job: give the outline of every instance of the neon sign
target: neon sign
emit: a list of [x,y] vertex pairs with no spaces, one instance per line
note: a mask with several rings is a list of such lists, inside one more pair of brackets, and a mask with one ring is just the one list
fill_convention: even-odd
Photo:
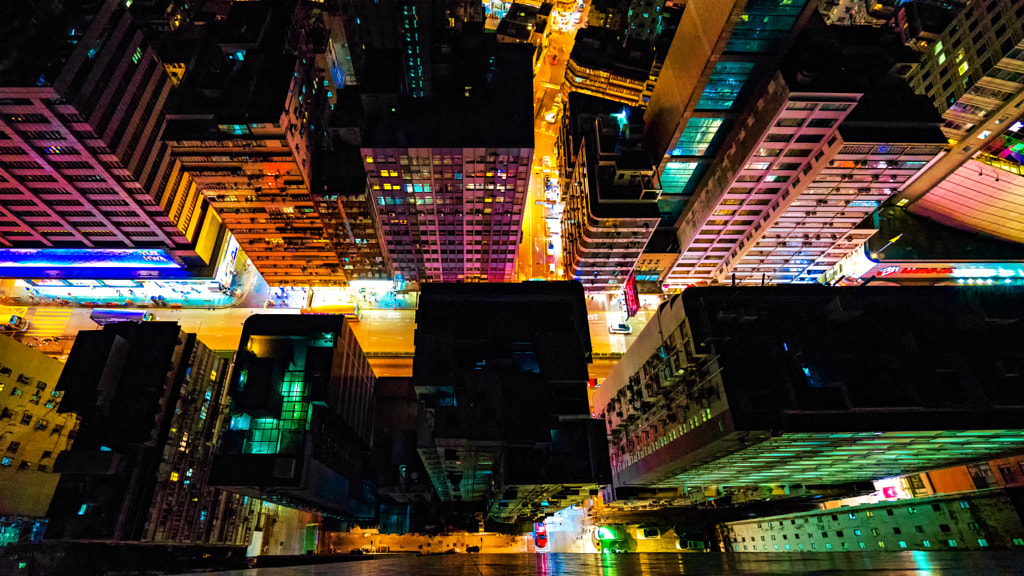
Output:
[[169,268],[178,269],[182,268],[165,250],[159,249],[0,249],[0,267],[59,268]]
[[892,276],[896,274],[905,275],[953,275],[954,269],[950,267],[938,268],[900,267],[902,266],[888,266],[879,270],[877,276],[884,277]]
[[624,296],[628,317],[634,317],[639,309],[639,303],[636,286],[636,278],[634,274],[631,274],[625,284]]

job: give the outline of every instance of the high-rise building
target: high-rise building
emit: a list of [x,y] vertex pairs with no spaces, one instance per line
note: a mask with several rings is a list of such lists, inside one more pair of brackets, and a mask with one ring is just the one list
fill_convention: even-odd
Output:
[[[601,422],[588,417],[587,382],[591,348],[583,287],[573,281],[517,284],[424,284],[418,310],[413,380],[422,405],[418,451],[438,497],[458,514],[472,515],[483,511],[490,520],[506,524],[537,521],[562,508],[584,501],[609,479],[607,453]],[[468,323],[459,318],[487,319]]]
[[172,256],[189,265],[207,265],[213,255],[219,227],[206,221],[206,206],[190,204],[187,210],[163,209],[159,196],[162,174],[159,138],[166,107],[175,82],[156,52],[156,36],[145,34],[123,2],[110,0],[92,3],[53,3],[49,6],[12,6],[4,15],[5,38],[0,46],[0,191],[0,244],[13,248],[141,249]]
[[28,540],[36,540],[41,536],[47,510],[59,479],[52,469],[58,454],[70,448],[79,420],[72,414],[60,413],[54,410],[61,403],[61,392],[55,388],[64,366],[61,362],[6,336],[0,336],[0,425],[3,431],[0,435],[0,484],[4,487],[0,495],[0,545],[23,540],[26,534],[37,533],[29,536]]
[[657,54],[649,50],[649,45],[638,40],[630,46],[624,46],[621,33],[603,27],[592,27],[578,31],[565,71],[564,84],[568,91],[581,93],[617,101],[632,106],[646,106],[651,97],[657,81],[657,75],[651,76]]
[[369,520],[375,516],[376,494],[366,466],[372,438],[374,375],[349,325],[341,315],[267,316],[256,315],[246,321],[230,379],[231,419],[210,475],[211,484],[239,494],[274,502],[291,508],[304,509],[348,519]]
[[494,43],[494,37],[465,31],[459,36],[448,77],[435,73],[431,96],[365,95],[361,150],[369,195],[376,210],[382,247],[395,273],[411,281],[483,281],[502,282],[511,281],[533,157],[533,117],[531,87],[531,51],[529,46]]
[[210,487],[207,481],[212,457],[226,419],[225,392],[229,362],[171,322],[123,322],[106,325],[102,331],[83,331],[78,335],[56,389],[64,395],[58,408],[60,414],[74,413],[81,421],[73,447],[59,455],[54,470],[62,474],[48,512],[50,522],[46,538],[73,540],[104,540],[182,544],[247,545],[258,518],[260,503]]
[[1024,339],[1020,326],[1021,292],[963,287],[907,287],[897,290],[792,285],[775,287],[691,288],[666,302],[605,381],[594,399],[595,412],[607,419],[615,487],[654,487],[685,494],[692,490],[700,498],[727,496],[750,486],[802,487],[868,481],[1018,452],[1024,447],[1024,432],[1020,427],[1024,401],[1018,389],[1020,355],[1016,343]]
[[672,227],[706,175],[706,170],[729,146],[743,128],[742,121],[774,74],[777,63],[817,3],[805,0],[690,0],[686,4],[645,115],[652,151],[660,157],[658,165],[663,195],[663,223]]
[[939,128],[941,120],[925,99],[914,95],[899,77],[892,77],[889,71],[901,65],[891,57],[903,47],[889,33],[876,29],[829,31],[818,18],[809,28],[748,117],[740,136],[714,168],[678,223],[678,238],[683,251],[673,269],[663,278],[663,284],[677,289],[690,284],[733,282],[762,283],[814,282],[837,262],[855,250],[874,234],[874,227],[858,225],[883,202],[900,191],[942,153],[946,142]]
[[908,500],[893,500],[866,505],[762,517],[719,524],[720,550],[728,552],[848,552],[852,551],[897,552],[971,551],[1018,550],[1024,545],[1024,491],[1019,489],[989,490],[975,493],[944,495]]
[[[961,168],[968,166],[979,151],[1004,134],[1021,119],[1024,98],[1024,1],[995,0],[991,2],[970,2],[952,12],[955,16],[938,37],[908,38],[911,44],[922,52],[922,64],[908,75],[915,92],[928,95],[946,121],[942,129],[950,141],[949,151],[926,172],[909,184],[893,201],[897,204],[926,215],[944,214],[946,223],[956,221],[969,228],[988,215],[1002,213],[999,195],[975,194],[961,183],[952,183],[957,193],[953,201],[929,198],[931,191],[947,185],[946,178],[955,178]],[[949,204],[958,204],[967,208],[955,209]],[[897,17],[909,8],[901,6]],[[979,172],[974,165],[968,171]]]
[[565,206],[561,221],[563,258],[568,276],[581,282],[587,292],[621,291],[660,220],[658,201],[660,193],[654,182],[654,169],[642,144],[642,110],[607,100],[573,93],[569,95],[567,141],[572,143],[571,171],[563,193]]
[[170,198],[186,199],[202,194],[210,204],[270,285],[336,285],[347,281],[334,245],[337,230],[323,223],[310,188],[313,144],[326,130],[327,89],[314,67],[315,54],[323,54],[329,46],[303,31],[304,3],[245,2],[233,4],[228,16],[212,30],[199,50],[198,62],[184,80],[180,98],[162,136],[170,145],[173,163],[164,192]]

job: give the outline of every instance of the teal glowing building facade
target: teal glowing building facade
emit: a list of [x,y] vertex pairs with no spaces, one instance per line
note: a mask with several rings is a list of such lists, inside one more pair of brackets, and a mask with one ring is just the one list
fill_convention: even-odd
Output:
[[375,508],[374,489],[364,470],[371,442],[373,421],[372,402],[375,377],[348,324],[338,315],[282,316],[253,316],[246,322],[231,377],[231,414],[229,426],[211,474],[211,482],[228,490],[294,508],[317,511],[326,515],[359,520],[373,517]]
[[807,0],[692,0],[687,3],[645,117],[653,150],[662,156],[659,167],[663,192],[660,204],[664,225],[671,226],[680,215],[712,163],[739,129],[742,121],[769,79],[785,49],[813,10],[815,3]]

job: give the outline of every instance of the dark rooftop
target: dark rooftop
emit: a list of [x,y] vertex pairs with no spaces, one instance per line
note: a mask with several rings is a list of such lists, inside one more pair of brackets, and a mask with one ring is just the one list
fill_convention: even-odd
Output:
[[1024,245],[1001,240],[948,227],[923,217],[916,216],[899,207],[888,206],[882,208],[873,216],[880,231],[867,242],[866,251],[875,252],[883,247],[893,238],[902,234],[899,240],[890,244],[880,255],[878,261],[906,261],[910,260],[933,261],[990,261],[1013,262],[1024,261]]
[[[273,2],[265,0],[257,2],[235,2],[225,21],[212,27],[210,37],[202,48],[198,63],[183,85],[181,100],[175,108],[175,113],[213,112],[216,118],[210,125],[229,123],[277,123],[282,113],[294,70],[296,57],[287,51],[286,45],[295,5],[294,1]],[[192,123],[167,128],[172,134],[184,128],[199,128],[198,124]]]
[[781,68],[791,92],[858,93],[863,94],[857,105],[846,118],[839,129],[845,141],[852,142],[903,142],[944,144],[946,140],[939,129],[943,121],[928,97],[915,94],[904,78],[894,72],[904,64],[917,62],[919,55],[903,44],[895,33],[889,30],[869,27],[826,26],[820,15],[814,15]]
[[656,193],[650,192],[646,196],[643,192],[656,190],[653,178],[654,168],[647,152],[643,147],[643,110],[616,102],[572,92],[569,97],[570,138],[573,142],[573,158],[577,155],[580,138],[586,142],[589,204],[593,216],[612,218],[659,218]]
[[623,45],[623,36],[618,32],[609,28],[597,27],[587,27],[579,30],[576,35],[575,43],[569,57],[582,67],[610,72],[622,77],[637,80],[645,81],[649,78],[654,59],[654,52],[645,45]]
[[532,98],[532,45],[498,44],[493,35],[482,37],[464,32],[453,52],[460,56],[452,58],[453,66],[433,75],[433,94],[420,98],[393,94],[373,95],[364,90],[363,147],[515,147],[532,148],[534,144]]

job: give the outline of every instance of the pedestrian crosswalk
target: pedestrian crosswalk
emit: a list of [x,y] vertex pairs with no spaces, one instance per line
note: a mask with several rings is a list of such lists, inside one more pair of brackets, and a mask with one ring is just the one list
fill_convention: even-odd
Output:
[[30,325],[25,335],[36,338],[58,337],[63,335],[66,326],[72,314],[72,310],[65,308],[36,308],[34,313],[29,319]]

